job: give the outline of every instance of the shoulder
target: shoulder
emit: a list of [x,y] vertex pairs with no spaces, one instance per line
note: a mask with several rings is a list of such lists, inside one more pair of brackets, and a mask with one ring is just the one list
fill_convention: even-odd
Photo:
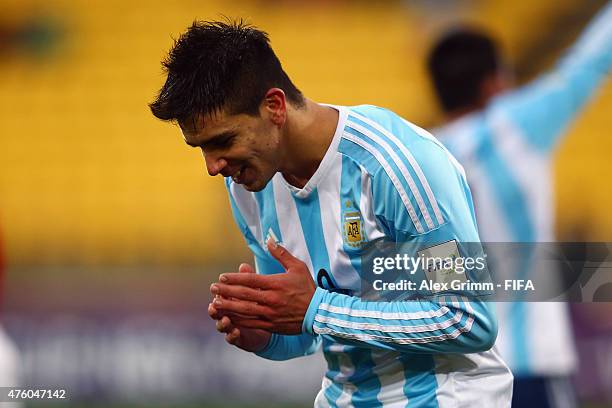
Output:
[[367,170],[370,176],[375,210],[378,215],[401,224],[403,229],[411,229],[418,234],[437,228],[446,222],[444,214],[449,195],[460,192],[465,176],[463,169],[441,143],[426,131],[388,110],[371,106],[357,106],[349,109],[342,141],[340,147],[340,152],[349,156]]
[[488,110],[473,113],[430,130],[440,142],[462,163],[470,162],[486,145],[491,136],[487,121],[489,114]]
[[340,153],[350,157],[364,167],[371,176],[380,177],[386,174],[391,177],[390,173],[412,174],[419,179],[423,178],[423,172],[438,174],[443,170],[453,173],[463,173],[463,169],[441,142],[425,130],[410,122],[389,110],[370,105],[360,105],[349,109],[339,149]]

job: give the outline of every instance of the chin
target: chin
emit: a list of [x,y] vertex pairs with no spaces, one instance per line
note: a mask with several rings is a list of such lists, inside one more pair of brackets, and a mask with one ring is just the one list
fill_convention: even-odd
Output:
[[255,182],[256,183],[247,184],[243,184],[243,186],[247,191],[252,192],[258,192],[262,190],[266,187],[267,183],[263,184],[263,185],[259,183]]
[[242,184],[242,187],[246,190],[250,192],[257,192],[263,190],[260,188],[256,188],[259,186],[246,185],[248,184]]
[[271,180],[272,177],[269,178],[265,180],[263,180],[259,179],[251,181],[253,182],[243,184],[243,186],[247,191],[254,192],[258,192],[263,190]]

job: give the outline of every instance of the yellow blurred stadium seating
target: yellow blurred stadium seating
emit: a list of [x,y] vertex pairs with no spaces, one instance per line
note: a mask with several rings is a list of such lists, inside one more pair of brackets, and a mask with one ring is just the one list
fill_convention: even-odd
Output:
[[[200,153],[183,145],[178,129],[153,119],[147,107],[163,80],[159,62],[176,37],[192,20],[239,16],[270,32],[273,44],[291,77],[305,94],[319,101],[342,104],[370,103],[388,107],[423,126],[435,123],[439,118],[423,68],[423,57],[436,28],[419,25],[419,13],[400,2],[377,3],[325,2],[231,2],[194,0],[133,2],[114,0],[101,2],[71,1],[3,1],[6,18],[18,20],[29,13],[49,13],[65,23],[65,42],[52,59],[38,61],[25,58],[0,60],[0,224],[10,265],[81,265],[126,264],[201,265],[248,257],[230,214],[221,178],[207,178]],[[612,235],[611,140],[612,86],[610,82],[572,128],[570,136],[559,151],[556,169],[560,236],[569,239],[609,240]],[[470,18],[494,30],[508,47],[511,58],[519,47],[539,35],[539,31],[525,32],[524,28],[555,6],[575,7],[576,1],[544,2],[534,11],[532,2],[512,2],[512,8],[486,1]]]

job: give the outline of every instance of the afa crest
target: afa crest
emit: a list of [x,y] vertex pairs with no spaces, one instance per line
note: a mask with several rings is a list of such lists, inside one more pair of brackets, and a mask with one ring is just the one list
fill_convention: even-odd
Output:
[[365,240],[363,234],[363,223],[361,215],[359,211],[352,209],[343,212],[343,236],[345,244],[351,247],[359,248]]

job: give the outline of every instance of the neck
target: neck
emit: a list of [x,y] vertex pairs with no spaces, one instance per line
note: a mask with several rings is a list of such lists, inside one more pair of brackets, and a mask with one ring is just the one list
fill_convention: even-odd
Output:
[[469,114],[483,110],[488,106],[492,99],[504,92],[509,88],[504,79],[497,76],[486,78],[481,86],[478,99],[474,103],[457,108],[447,112],[445,116],[447,121],[451,121],[459,119]]
[[306,99],[305,106],[300,108],[288,107],[285,131],[283,136],[284,152],[281,169],[282,173],[287,182],[301,189],[313,175],[319,166],[329,147],[333,138],[339,118],[338,112],[333,108],[320,105],[312,101]]

